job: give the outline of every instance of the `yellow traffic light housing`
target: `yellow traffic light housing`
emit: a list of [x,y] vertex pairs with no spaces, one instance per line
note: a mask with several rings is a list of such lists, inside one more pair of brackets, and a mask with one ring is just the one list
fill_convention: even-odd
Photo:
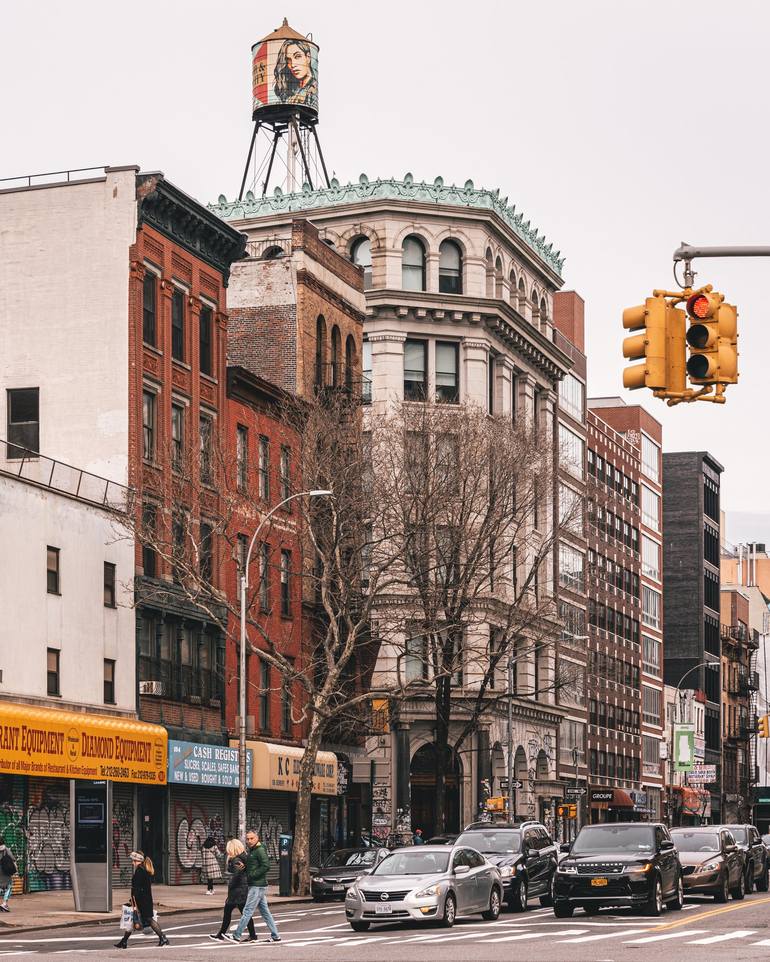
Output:
[[758,737],[767,739],[770,735],[770,716],[766,715],[758,717]]
[[738,313],[735,305],[724,303],[720,307],[718,313],[719,359],[719,382],[725,384],[732,384],[737,383],[738,379],[737,317]]
[[645,304],[625,309],[623,313],[623,327],[628,330],[644,332],[634,336],[625,338],[623,344],[623,356],[632,360],[643,360],[645,363],[625,368],[623,374],[623,385],[628,389],[634,390],[644,387],[663,390],[666,386],[666,321],[667,303],[662,296],[646,298]]

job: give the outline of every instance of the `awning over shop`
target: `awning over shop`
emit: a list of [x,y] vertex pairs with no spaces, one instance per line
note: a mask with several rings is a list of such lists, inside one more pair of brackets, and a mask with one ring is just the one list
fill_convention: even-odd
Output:
[[[304,752],[304,748],[257,741],[247,741],[247,748],[253,752],[253,763],[251,787],[255,789],[296,792],[298,788],[300,765]],[[317,794],[336,795],[338,791],[338,761],[334,752],[319,751],[316,756],[312,791]],[[238,744],[237,740],[231,740],[230,744],[235,748]]]
[[0,773],[21,775],[160,784],[165,784],[167,763],[167,731],[163,727],[135,720],[113,716],[63,711],[0,701]]
[[709,791],[702,789],[685,786],[673,786],[672,790],[680,799],[681,811],[683,815],[690,815],[702,818],[711,816],[711,795]]
[[604,789],[591,789],[589,798],[592,807],[605,808],[634,808],[634,802],[630,795],[625,790],[617,788],[608,788]]

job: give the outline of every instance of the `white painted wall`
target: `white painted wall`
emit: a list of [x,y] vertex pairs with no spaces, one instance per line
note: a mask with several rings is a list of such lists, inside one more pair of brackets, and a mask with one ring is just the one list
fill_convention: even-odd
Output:
[[0,342],[3,346],[0,373],[0,438],[7,434],[6,389],[21,387],[40,387],[40,452],[123,484],[128,482],[128,303],[129,247],[135,240],[136,223],[135,168],[111,170],[97,182],[0,192]]
[[[112,516],[102,509],[0,474],[0,668],[2,672],[0,698],[22,697],[48,700],[57,707],[77,706],[104,707],[103,659],[115,659],[115,709],[135,711],[135,618],[132,600],[134,540],[120,535]],[[60,698],[48,699],[46,688],[46,649],[60,648]],[[60,595],[47,593],[46,556],[48,545],[60,548]],[[117,608],[104,607],[103,562],[116,563]]]

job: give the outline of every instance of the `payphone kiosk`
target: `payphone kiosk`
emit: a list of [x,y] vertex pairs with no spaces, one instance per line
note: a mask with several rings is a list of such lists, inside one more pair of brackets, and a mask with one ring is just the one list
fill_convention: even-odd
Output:
[[111,846],[112,808],[112,783],[108,781],[92,781],[70,780],[70,858],[72,885],[76,911],[107,912],[112,910],[112,869]]

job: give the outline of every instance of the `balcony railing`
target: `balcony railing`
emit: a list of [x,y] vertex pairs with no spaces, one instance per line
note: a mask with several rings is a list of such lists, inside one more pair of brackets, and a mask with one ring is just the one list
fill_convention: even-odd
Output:
[[292,250],[291,238],[279,237],[272,237],[256,240],[248,241],[246,245],[246,256],[251,259],[266,260],[277,260],[291,256]]
[[140,682],[159,682],[158,689],[155,693],[172,700],[205,706],[220,707],[223,699],[223,688],[222,679],[212,670],[174,663],[167,659],[159,659],[148,656],[140,656],[139,661]]

